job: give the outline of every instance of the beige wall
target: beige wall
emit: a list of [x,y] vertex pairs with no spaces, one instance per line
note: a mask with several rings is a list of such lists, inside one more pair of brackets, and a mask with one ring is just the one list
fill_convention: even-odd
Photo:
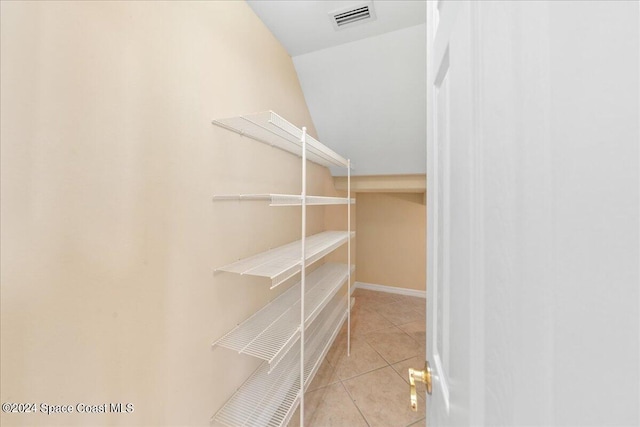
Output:
[[423,203],[423,193],[357,193],[357,244],[358,248],[356,261],[357,265],[356,279],[360,282],[425,291],[426,281],[426,207]]
[[[300,164],[298,158],[215,127],[210,122],[213,118],[272,109],[315,134],[290,57],[244,2],[46,2],[1,2],[1,390],[1,401],[59,404],[129,402],[136,406],[133,414],[2,415],[1,425],[207,425],[212,414],[248,376],[259,362],[224,349],[211,350],[210,343],[285,289],[270,291],[264,281],[227,274],[212,275],[213,268],[299,237],[300,219],[297,208],[276,209],[260,203],[211,202],[213,193],[252,192],[300,192]],[[311,165],[309,193],[320,194],[333,188],[327,169]],[[312,208],[308,225],[312,233],[333,222],[322,209]]]

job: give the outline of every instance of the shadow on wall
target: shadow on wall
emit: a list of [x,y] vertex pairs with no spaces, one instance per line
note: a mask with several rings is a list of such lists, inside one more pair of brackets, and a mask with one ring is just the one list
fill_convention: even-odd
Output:
[[391,199],[395,199],[397,203],[407,203],[425,205],[425,200],[424,193],[383,193]]

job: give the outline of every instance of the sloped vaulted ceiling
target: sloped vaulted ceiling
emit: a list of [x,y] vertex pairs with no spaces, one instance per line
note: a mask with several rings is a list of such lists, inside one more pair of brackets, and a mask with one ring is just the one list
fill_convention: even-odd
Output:
[[[425,174],[426,162],[426,46],[425,1],[275,1],[248,1],[254,10],[291,55],[320,140],[354,162],[354,175]],[[371,4],[376,20],[367,20],[336,30],[331,20],[331,13],[365,4]],[[335,175],[344,175],[346,171],[337,169],[332,171]]]

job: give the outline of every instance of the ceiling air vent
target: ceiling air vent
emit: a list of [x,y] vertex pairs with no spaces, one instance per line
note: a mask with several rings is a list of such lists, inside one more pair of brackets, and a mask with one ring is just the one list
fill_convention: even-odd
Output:
[[376,18],[372,2],[366,2],[344,9],[345,8],[329,13],[335,30],[337,30],[353,26],[359,23],[363,23],[375,20]]

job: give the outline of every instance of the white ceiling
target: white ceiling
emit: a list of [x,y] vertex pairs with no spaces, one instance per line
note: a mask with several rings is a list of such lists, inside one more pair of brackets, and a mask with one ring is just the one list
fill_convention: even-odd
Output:
[[[335,31],[330,18],[329,12],[364,3],[361,1],[304,1],[251,0],[247,2],[291,55],[320,141],[344,156],[351,158],[355,166],[354,175],[381,175],[426,173],[426,2],[418,0],[404,1],[388,1],[374,0],[373,5],[377,17],[375,21],[361,23]],[[344,175],[347,171],[335,169],[333,175]]]
[[329,13],[367,2],[363,0],[349,0],[333,1],[327,0],[313,1],[307,0],[289,1],[267,0],[247,0],[249,5],[282,44],[292,57],[354,41],[396,30],[425,23],[426,17],[426,2],[418,0],[392,0],[388,1],[376,0],[372,2],[377,17],[375,21],[335,30]]

